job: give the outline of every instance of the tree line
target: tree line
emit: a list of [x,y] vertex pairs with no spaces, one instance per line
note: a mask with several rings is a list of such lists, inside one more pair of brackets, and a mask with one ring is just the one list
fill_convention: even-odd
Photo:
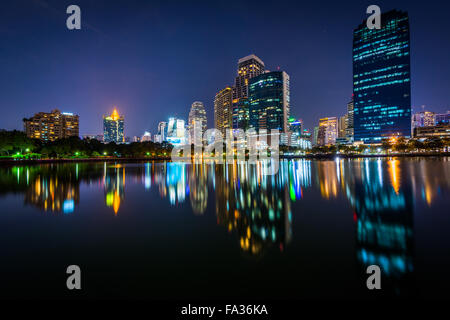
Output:
[[113,142],[105,144],[95,139],[81,139],[78,137],[72,137],[49,142],[28,138],[24,132],[18,131],[6,131],[4,130],[0,132],[0,156],[3,158],[29,158],[33,159],[48,158],[85,158],[108,157],[146,157],[163,158],[170,157],[172,148],[171,144],[165,143],[143,142],[136,142],[128,144],[117,144]]

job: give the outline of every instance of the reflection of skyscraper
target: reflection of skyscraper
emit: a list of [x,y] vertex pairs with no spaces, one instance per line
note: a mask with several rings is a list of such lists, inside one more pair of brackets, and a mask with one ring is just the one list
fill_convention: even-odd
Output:
[[411,137],[411,100],[410,69],[410,46],[409,19],[407,13],[394,10],[381,15],[381,29],[368,29],[365,21],[354,30],[353,47],[353,82],[354,104],[354,141],[362,141],[370,143],[378,142],[385,137],[392,135],[401,135],[407,137]]
[[113,112],[110,116],[104,116],[103,118],[104,138],[104,142],[109,143],[109,142],[124,143],[124,117],[119,115],[115,108]]
[[243,163],[239,164],[235,162],[231,164],[219,165],[215,167],[216,203],[216,210],[218,223],[226,227],[230,232],[235,230],[239,237],[240,246],[243,251],[253,255],[260,255],[272,246],[282,251],[291,238],[291,215],[288,184],[282,182],[283,178],[280,174],[272,180],[261,174],[261,163],[254,165]]
[[117,215],[120,205],[124,198],[125,172],[125,168],[120,165],[115,165],[111,167],[107,166],[106,161],[104,164],[104,174],[103,181],[105,192],[105,202],[108,207],[112,207],[115,215]]
[[[48,166],[27,168],[25,173],[23,167],[16,167],[12,169],[17,171],[19,176],[21,172],[24,179],[25,177],[27,187],[24,200],[25,204],[31,204],[46,211],[72,213],[79,202],[80,194],[79,187],[80,185],[78,173],[79,169],[79,163],[74,165],[54,166]],[[25,180],[20,182],[25,184]]]
[[207,175],[207,166],[194,164],[189,167],[188,173],[189,179],[189,196],[192,209],[195,214],[203,214],[207,207],[208,194]]
[[396,295],[413,294],[410,290],[413,267],[413,195],[410,185],[400,185],[401,180],[405,173],[397,160],[392,160],[387,163],[377,160],[367,160],[359,162],[361,169],[353,169],[351,174],[345,177],[345,189],[348,198],[355,211],[354,218],[356,223],[357,259],[361,266],[363,274],[368,266],[374,264],[380,266],[384,280],[382,280],[384,292],[389,292]]

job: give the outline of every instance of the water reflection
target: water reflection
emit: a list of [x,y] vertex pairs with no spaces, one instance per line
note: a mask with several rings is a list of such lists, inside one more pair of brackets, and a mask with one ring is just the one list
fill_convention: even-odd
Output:
[[[287,160],[281,162],[278,174],[271,176],[262,175],[262,164],[251,165],[244,162],[235,162],[222,165],[212,163],[191,165],[182,163],[162,163],[154,162],[134,164],[103,163],[54,164],[35,166],[0,167],[0,196],[10,193],[24,194],[24,204],[55,213],[75,214],[81,200],[80,185],[99,186],[104,193],[104,205],[116,215],[121,215],[120,211],[126,200],[126,184],[141,185],[146,192],[153,192],[173,206],[187,202],[195,215],[203,215],[207,212],[215,212],[217,224],[235,236],[241,251],[249,256],[263,257],[270,249],[282,252],[288,249],[294,236],[292,226],[297,212],[292,212],[296,201],[308,201],[309,191],[317,193],[325,201],[346,200],[351,208],[348,213],[354,219],[356,244],[355,257],[362,274],[370,264],[380,265],[393,293],[401,293],[406,287],[414,271],[414,251],[413,214],[415,201],[421,200],[428,206],[449,193],[450,187],[450,169],[448,158],[430,159],[367,159],[351,160],[338,158],[333,161]],[[313,216],[313,211],[300,213]]]

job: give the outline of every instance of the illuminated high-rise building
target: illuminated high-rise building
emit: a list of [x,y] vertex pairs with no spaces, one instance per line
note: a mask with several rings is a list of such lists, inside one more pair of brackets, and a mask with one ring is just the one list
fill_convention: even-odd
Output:
[[103,124],[104,138],[104,142],[109,143],[109,142],[122,143],[124,142],[124,116],[119,114],[115,108],[110,116],[103,116]]
[[352,100],[347,104],[347,120],[346,137],[349,142],[353,142],[354,140],[354,101],[352,96]]
[[436,115],[434,112],[426,111],[421,111],[423,112],[419,112],[412,115],[412,129],[419,127],[426,127],[433,126],[435,125],[435,121]]
[[166,141],[174,145],[184,145],[188,143],[187,132],[188,132],[186,129],[185,120],[179,119],[174,117],[170,117],[168,122],[167,131],[167,136]]
[[50,113],[42,112],[36,114],[32,117],[23,119],[25,132],[28,137],[38,139],[45,141],[54,141],[58,139],[71,137],[72,136],[79,136],[79,116],[72,113],[61,112],[57,109],[50,111]]
[[324,146],[325,145],[333,145],[336,143],[336,139],[338,136],[338,119],[335,117],[329,117],[327,118],[323,118],[319,120],[318,137],[318,145]]
[[247,130],[249,125],[249,102],[247,98],[241,98],[238,102],[234,104],[233,111],[233,129],[240,129]]
[[345,115],[339,118],[338,127],[338,138],[346,138],[347,131],[348,125],[348,114]]
[[368,29],[365,21],[354,30],[353,36],[353,83],[354,105],[354,140],[369,143],[376,143],[387,137],[394,135],[410,137],[411,133],[411,95],[410,72],[410,38],[408,13],[394,10],[381,15],[381,29]]
[[233,95],[233,100],[237,100],[248,97],[248,87],[250,79],[259,75],[265,72],[265,67],[264,63],[260,58],[253,54],[244,57],[238,60],[238,66],[237,75],[235,79],[235,83]]
[[225,139],[226,130],[232,128],[232,112],[233,114],[232,105],[232,99],[233,91],[231,87],[227,87],[217,93],[215,97],[214,104],[214,127],[219,130],[222,134]]
[[166,141],[167,137],[167,122],[163,121],[158,123],[158,133],[160,141],[158,142],[162,142]]
[[274,128],[284,133],[288,133],[289,129],[288,118],[289,120],[290,104],[289,76],[285,71],[266,72],[265,73],[250,79],[248,90],[249,108],[249,127],[255,129],[256,131],[265,130],[268,132]]
[[203,103],[199,101],[195,101],[191,106],[189,114],[188,122],[189,130],[189,138],[191,144],[201,144],[202,142],[203,135],[207,128],[207,120],[205,108]]

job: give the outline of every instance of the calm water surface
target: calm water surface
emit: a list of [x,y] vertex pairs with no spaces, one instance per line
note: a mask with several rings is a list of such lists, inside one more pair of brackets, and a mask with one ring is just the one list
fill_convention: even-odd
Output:
[[[393,158],[325,161],[296,160],[282,161],[278,174],[273,176],[260,175],[260,165],[236,164],[219,165],[215,164],[194,165],[179,163],[152,162],[146,163],[74,163],[0,167],[0,246],[1,297],[172,298],[365,298],[384,296],[449,298],[450,244],[450,158]],[[366,289],[366,267],[372,264],[380,265],[383,273],[382,290],[375,293]],[[66,267],[72,264],[80,265],[82,272],[82,291],[76,293],[66,290]]]

